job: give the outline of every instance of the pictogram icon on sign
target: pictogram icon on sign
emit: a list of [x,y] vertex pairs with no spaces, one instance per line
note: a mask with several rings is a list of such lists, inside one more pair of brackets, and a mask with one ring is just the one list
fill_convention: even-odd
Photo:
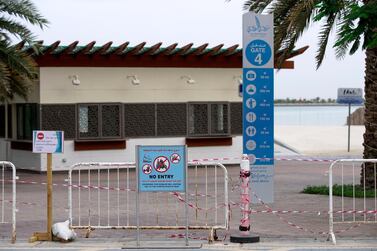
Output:
[[254,81],[257,77],[257,76],[256,72],[252,70],[248,70],[246,73],[246,79],[249,81]]
[[256,106],[256,100],[252,98],[250,98],[246,100],[246,104],[247,108],[252,109],[254,109]]
[[251,84],[249,85],[247,85],[246,90],[247,94],[252,95],[256,93],[256,86]]
[[170,158],[171,162],[171,163],[175,164],[179,163],[181,158],[179,154],[175,153],[173,154],[172,154]]
[[253,151],[251,150],[255,150],[256,146],[256,142],[253,140],[248,140],[246,143],[246,147],[247,149]]
[[152,166],[148,164],[144,164],[146,165],[143,165],[142,170],[144,174],[150,174],[152,171]]
[[256,128],[253,126],[248,126],[246,129],[246,134],[251,137],[252,136],[256,135]]
[[37,135],[37,139],[39,140],[43,140],[44,138],[44,134],[41,132],[40,131]]
[[170,167],[170,163],[168,158],[164,156],[160,156],[156,158],[153,163],[154,167],[154,169],[158,172],[163,173],[167,171]]
[[250,112],[246,114],[246,118],[247,122],[251,123],[255,122],[256,118],[256,114],[254,112]]
[[256,156],[254,154],[250,154],[248,155],[250,163],[250,164],[254,164],[256,161]]

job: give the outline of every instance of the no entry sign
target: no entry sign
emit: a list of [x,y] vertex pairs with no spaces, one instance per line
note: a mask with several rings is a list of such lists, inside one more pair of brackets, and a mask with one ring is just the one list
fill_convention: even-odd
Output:
[[138,169],[138,192],[151,192],[160,191],[172,192],[174,191],[185,192],[186,186],[186,146],[137,146],[136,149]]

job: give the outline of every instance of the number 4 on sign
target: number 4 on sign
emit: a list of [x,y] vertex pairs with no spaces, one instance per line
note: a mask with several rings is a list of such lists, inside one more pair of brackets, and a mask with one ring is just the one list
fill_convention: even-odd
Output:
[[263,61],[262,60],[262,54],[260,53],[258,53],[257,56],[256,56],[254,61],[260,65],[261,65]]

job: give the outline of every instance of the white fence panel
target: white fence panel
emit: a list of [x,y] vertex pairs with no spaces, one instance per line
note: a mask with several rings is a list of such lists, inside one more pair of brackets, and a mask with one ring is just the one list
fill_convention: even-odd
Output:
[[[336,240],[334,228],[334,224],[377,224],[377,188],[376,183],[377,159],[341,159],[333,162],[329,168],[329,234],[333,243],[336,244]],[[360,172],[366,168],[370,169],[368,174],[372,176],[373,184],[368,188],[366,184],[366,172]],[[334,188],[341,192],[338,196],[334,196]],[[347,193],[352,196],[346,196]]]
[[[95,229],[137,229],[136,214],[136,167],[134,162],[114,163],[96,162],[98,163],[77,163],[70,168],[68,181],[69,185],[69,218],[72,229],[87,229],[88,233]],[[210,230],[209,239],[215,238],[216,230],[227,230],[229,225],[228,180],[228,174],[226,168],[220,163],[196,163],[189,163],[188,180],[189,229]],[[140,196],[140,229],[184,230],[186,220],[184,212],[185,202],[182,193],[166,192],[142,192]]]
[[[17,179],[15,166],[10,162],[4,161],[0,161],[1,188],[0,189],[1,192],[0,197],[1,198],[0,202],[1,210],[0,208],[1,213],[0,217],[0,224],[12,224],[11,239],[12,243],[15,243],[16,239],[16,211],[17,213],[16,204],[16,179]],[[9,206],[7,205],[11,205],[8,211]]]

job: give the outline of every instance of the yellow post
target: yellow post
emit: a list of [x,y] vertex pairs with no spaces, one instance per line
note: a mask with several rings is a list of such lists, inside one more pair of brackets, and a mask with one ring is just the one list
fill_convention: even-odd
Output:
[[47,153],[47,232],[43,233],[39,232],[35,232],[29,239],[29,242],[42,241],[52,241],[52,153]]
[[47,230],[48,240],[51,241],[52,239],[52,153],[47,153]]

